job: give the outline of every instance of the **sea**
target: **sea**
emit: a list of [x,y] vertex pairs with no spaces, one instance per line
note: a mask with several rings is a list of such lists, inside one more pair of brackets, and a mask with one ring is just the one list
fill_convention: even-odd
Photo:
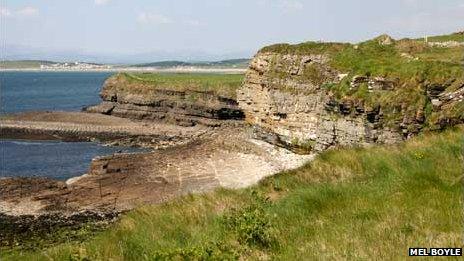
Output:
[[[99,93],[104,82],[112,73],[100,72],[0,72],[0,115],[11,114],[32,111],[79,111],[86,106],[96,104],[100,101]],[[98,156],[110,155],[116,152],[131,152],[142,151],[142,149],[123,147],[106,146],[92,142],[72,142],[16,140],[2,139],[0,134],[0,177],[46,177],[63,180],[82,175],[87,172],[92,159]]]

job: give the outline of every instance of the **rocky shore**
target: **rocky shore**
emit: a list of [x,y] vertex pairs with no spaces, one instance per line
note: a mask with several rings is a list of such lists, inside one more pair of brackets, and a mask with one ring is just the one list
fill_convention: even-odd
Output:
[[[297,155],[285,149],[273,146],[255,138],[245,122],[232,118],[221,118],[206,109],[201,117],[203,121],[195,121],[195,124],[184,124],[175,120],[176,125],[162,119],[155,120],[150,117],[139,117],[134,114],[123,114],[124,118],[97,112],[89,113],[87,108],[87,112],[40,112],[12,115],[2,118],[0,125],[2,138],[47,139],[55,139],[69,141],[95,141],[111,144],[148,147],[154,149],[152,153],[116,154],[111,156],[94,158],[86,174],[63,182],[42,178],[0,178],[0,223],[6,228],[0,232],[3,243],[8,245],[27,231],[36,231],[45,228],[75,226],[82,222],[100,222],[104,220],[113,220],[121,213],[144,204],[160,203],[182,195],[207,192],[220,187],[229,188],[241,188],[255,184],[263,178],[287,169],[296,168],[308,161],[314,155]],[[190,120],[192,116],[179,115]],[[210,120],[205,125],[201,122]],[[125,105],[115,104],[117,107]]]
[[190,128],[161,123],[155,124],[106,115],[74,112],[32,112],[5,117],[0,123],[0,129],[2,134],[2,138],[19,139],[52,140],[75,141],[97,141],[113,145],[138,146],[152,148],[161,148],[185,143],[202,135],[209,129],[201,125]]
[[23,230],[32,229],[44,221],[43,226],[60,226],[72,223],[76,220],[92,220],[96,222],[105,217],[112,218],[120,213],[140,205],[165,202],[175,197],[192,193],[208,192],[220,187],[229,188],[241,188],[255,184],[263,178],[287,169],[296,168],[302,165],[313,157],[312,155],[297,155],[289,151],[252,138],[251,133],[241,126],[216,129],[184,145],[173,146],[148,153],[128,154],[118,154],[94,159],[87,174],[64,182],[45,179],[27,178],[0,178],[0,222],[10,229],[0,231],[0,237],[8,237]]

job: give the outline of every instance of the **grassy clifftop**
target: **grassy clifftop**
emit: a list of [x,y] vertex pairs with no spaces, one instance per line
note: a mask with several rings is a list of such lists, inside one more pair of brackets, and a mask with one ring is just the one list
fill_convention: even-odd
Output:
[[[328,57],[330,66],[341,74],[348,74],[339,82],[325,81],[319,77],[324,72],[318,72],[317,66],[311,70],[307,70],[301,75],[292,75],[289,70],[282,70],[282,63],[270,70],[269,77],[274,77],[292,79],[298,81],[311,81],[319,83],[330,92],[341,102],[349,102],[353,104],[362,104],[370,108],[380,107],[386,119],[386,123],[394,127],[406,118],[413,119],[418,115],[424,115],[426,121],[424,125],[431,128],[436,128],[439,123],[450,119],[458,121],[464,120],[464,102],[457,102],[434,111],[428,92],[438,90],[442,93],[450,93],[464,87],[464,45],[460,44],[464,41],[464,34],[459,33],[449,35],[429,37],[427,42],[423,39],[409,39],[395,40],[385,35],[357,44],[327,43],[308,42],[296,45],[279,44],[263,48],[260,53],[271,53],[277,55],[297,55],[320,54]],[[355,76],[384,79],[394,83],[394,88],[390,90],[370,90],[366,82],[353,89],[352,82]],[[442,46],[435,45],[432,43],[444,43],[452,41],[458,45]]]
[[284,260],[307,259],[391,259],[406,258],[408,247],[418,246],[429,247],[462,247],[461,199],[462,195],[464,129],[455,129],[440,134],[424,135],[411,140],[402,145],[359,149],[343,149],[326,152],[318,156],[315,161],[300,169],[275,176],[250,189],[231,191],[222,190],[206,195],[189,196],[160,206],[149,206],[140,208],[127,214],[111,229],[86,242],[63,244],[40,252],[2,251],[0,257],[5,260],[113,260],[201,259],[275,259]]
[[[263,53],[269,52],[281,54],[293,54],[297,55],[314,54],[324,54],[329,56],[331,60],[331,65],[342,72],[353,74],[389,77],[397,77],[405,80],[411,79],[417,82],[440,83],[450,82],[453,87],[464,83],[464,73],[463,69],[464,63],[464,46],[459,46],[446,48],[430,46],[422,40],[408,39],[404,39],[396,41],[393,39],[387,44],[381,42],[389,37],[385,35],[374,39],[354,45],[353,44],[309,42],[295,45],[281,44],[274,45],[263,48],[260,52]],[[446,39],[451,39],[454,41],[464,42],[464,34],[454,34],[447,36],[438,36],[429,38],[429,42],[435,41],[442,42]]]
[[211,92],[217,95],[229,98],[236,98],[236,91],[240,86],[243,80],[243,75],[237,74],[224,74],[202,73],[121,73],[112,77],[112,81],[127,92],[133,92],[142,94],[149,93],[154,90],[192,91]]
[[[405,81],[408,79],[417,83],[447,83],[450,87],[455,88],[460,84],[464,84],[464,72],[463,68],[464,64],[464,46],[459,46],[446,48],[429,46],[424,40],[418,39],[404,39],[396,41],[392,39],[389,44],[381,42],[389,37],[384,35],[374,39],[357,44],[327,43],[309,42],[295,45],[279,44],[266,47],[260,50],[261,53],[272,52],[270,53],[303,55],[308,54],[324,54],[329,56],[331,60],[331,65],[338,70],[355,75],[367,75],[389,77],[397,77]],[[449,40],[464,42],[464,34],[457,33],[452,35],[442,36],[437,36],[429,38],[429,42],[441,42]]]

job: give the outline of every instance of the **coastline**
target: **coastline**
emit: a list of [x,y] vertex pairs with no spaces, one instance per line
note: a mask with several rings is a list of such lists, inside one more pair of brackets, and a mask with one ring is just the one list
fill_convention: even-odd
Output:
[[140,72],[163,73],[213,73],[236,74],[244,74],[246,71],[246,69],[231,68],[193,68],[189,67],[171,68],[153,68],[155,67],[139,68],[124,67],[120,68],[109,68],[77,69],[68,68],[64,69],[52,69],[30,68],[17,68],[13,69],[0,68],[0,72],[115,72],[113,73],[122,72]]

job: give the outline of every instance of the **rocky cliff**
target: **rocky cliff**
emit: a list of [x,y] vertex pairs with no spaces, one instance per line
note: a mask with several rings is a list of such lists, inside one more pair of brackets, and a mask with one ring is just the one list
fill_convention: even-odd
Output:
[[246,116],[246,120],[254,126],[256,135],[272,143],[286,147],[298,152],[320,151],[339,145],[382,143],[392,143],[406,139],[424,130],[433,130],[464,122],[464,83],[462,54],[464,50],[463,46],[455,46],[450,48],[434,47],[418,40],[404,40],[396,41],[385,35],[357,45],[332,43],[307,43],[296,45],[281,44],[263,48],[253,59],[246,75],[245,83],[238,91],[238,101]]
[[[142,120],[161,120],[185,126],[192,126],[197,124],[212,125],[220,125],[222,120],[235,120],[243,118],[243,114],[239,108],[234,96],[235,89],[241,82],[240,76],[202,75],[190,75],[191,79],[183,82],[185,76],[173,74],[171,76],[151,74],[118,74],[108,79],[105,83],[101,93],[102,103],[96,106],[92,106],[84,109],[88,112],[99,113],[121,117]],[[219,88],[210,88],[214,85]]]

